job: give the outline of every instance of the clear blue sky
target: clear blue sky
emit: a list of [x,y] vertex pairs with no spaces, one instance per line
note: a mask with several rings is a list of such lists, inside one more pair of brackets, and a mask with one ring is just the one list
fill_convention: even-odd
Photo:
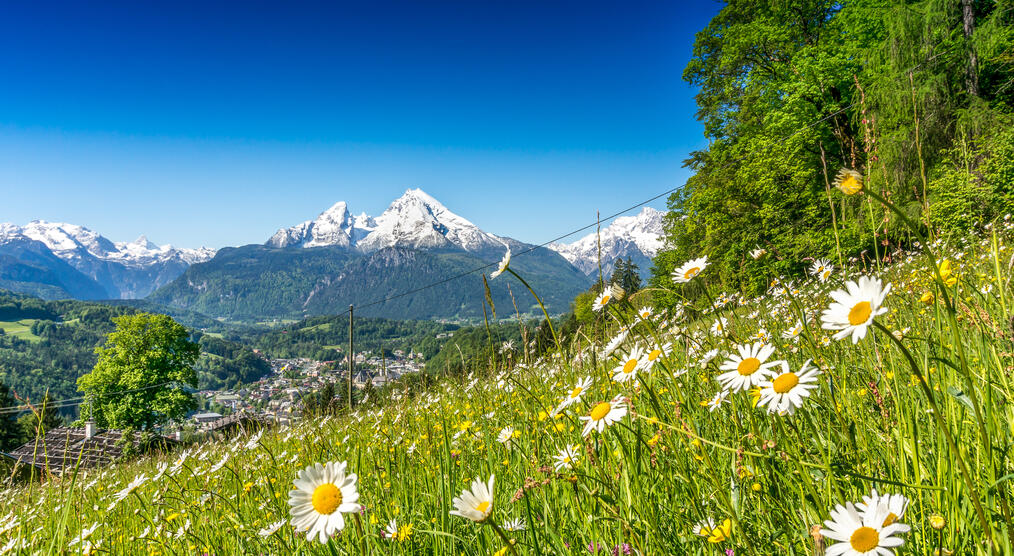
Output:
[[703,146],[702,128],[694,117],[693,89],[680,79],[695,35],[722,6],[717,2],[615,1],[483,1],[307,3],[303,2],[8,2],[0,27],[0,222],[63,221],[84,225],[118,242],[144,234],[157,243],[216,247],[264,242],[276,229],[309,219],[338,200],[348,200],[351,210],[377,215],[408,187],[420,187],[487,231],[535,243],[595,220],[596,209],[608,214],[684,182],[688,173],[681,165],[688,152]]

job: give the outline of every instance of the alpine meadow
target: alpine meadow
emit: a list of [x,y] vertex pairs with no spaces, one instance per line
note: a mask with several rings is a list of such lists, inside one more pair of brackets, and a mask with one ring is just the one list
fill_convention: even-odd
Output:
[[[344,199],[303,224],[282,227],[264,243],[204,250],[111,241],[83,227],[40,221],[0,230],[0,554],[285,554],[871,556],[1014,555],[1014,0],[732,0],[718,3],[695,34],[681,80],[691,89],[705,140],[683,162],[688,180],[629,195],[621,182],[604,195],[573,185],[572,198],[596,196],[602,213],[563,237],[522,240],[481,230],[420,189],[409,189],[377,217],[351,214]],[[490,65],[505,55],[490,46]]]

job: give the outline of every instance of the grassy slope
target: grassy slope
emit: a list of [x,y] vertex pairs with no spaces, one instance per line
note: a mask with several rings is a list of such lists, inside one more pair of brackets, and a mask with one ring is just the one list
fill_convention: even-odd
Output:
[[[633,383],[609,380],[616,361],[594,358],[601,346],[585,346],[565,361],[541,361],[469,380],[447,379],[427,394],[354,413],[270,431],[256,442],[241,439],[195,446],[183,455],[155,457],[28,489],[19,486],[0,495],[0,542],[41,548],[66,546],[85,527],[99,524],[89,540],[115,553],[275,553],[338,554],[379,553],[491,554],[505,547],[491,528],[448,515],[452,500],[474,478],[496,474],[494,522],[524,518],[527,529],[509,533],[519,553],[588,554],[589,543],[609,553],[623,542],[644,554],[719,554],[730,548],[738,554],[813,554],[812,526],[826,520],[834,504],[859,500],[874,487],[912,499],[902,521],[911,525],[902,553],[927,554],[940,545],[963,555],[981,551],[984,534],[953,454],[929,412],[928,401],[901,354],[885,334],[873,331],[857,344],[831,340],[815,316],[829,304],[827,292],[843,283],[838,275],[825,285],[809,279],[789,295],[771,296],[736,310],[720,309],[729,319],[726,337],[707,333],[716,315],[673,325],[656,316],[639,324],[621,346],[672,344],[672,354]],[[1008,326],[1008,275],[996,273],[994,263],[1011,259],[1007,246],[994,255],[982,245],[950,252],[959,281],[950,291],[960,301],[957,328],[953,329],[941,303],[920,304],[919,295],[933,287],[922,258],[879,273],[895,285],[878,322],[900,332],[940,403],[940,415],[956,436],[1002,553],[1012,553],[1000,507],[1010,496],[1010,481],[988,490],[1011,470],[998,451],[984,448],[978,431],[986,430],[994,447],[1013,442],[1010,355],[1014,348]],[[811,358],[823,371],[818,388],[795,415],[770,415],[742,391],[712,412],[702,405],[720,389],[714,378],[724,355],[764,330],[776,353],[795,371]],[[351,519],[329,548],[309,541],[284,525],[265,538],[257,532],[268,524],[289,518],[285,495],[296,472],[311,463],[346,460],[359,478],[361,524]],[[625,397],[631,410],[603,433],[582,437],[581,415],[614,396]],[[713,544],[693,534],[696,522],[734,519],[732,538]],[[594,381],[583,401],[554,418],[548,412],[586,375]],[[391,541],[380,534],[391,518],[415,528],[406,541]],[[581,454],[573,469],[553,470],[553,456],[570,444]],[[157,476],[116,504],[115,493],[140,475]],[[960,340],[974,381],[970,389],[960,369],[955,340]],[[802,314],[810,315],[800,339],[781,336]],[[505,425],[518,431],[507,445],[496,440]],[[621,303],[610,308],[610,319],[630,317]],[[981,430],[977,424],[973,401],[986,406]],[[932,513],[946,518],[939,532],[927,524]],[[702,365],[700,356],[713,348],[723,355]]]
[[5,333],[21,339],[33,342],[37,342],[41,339],[31,332],[31,326],[38,319],[19,319],[21,320],[8,322],[0,321],[0,329],[4,329]]

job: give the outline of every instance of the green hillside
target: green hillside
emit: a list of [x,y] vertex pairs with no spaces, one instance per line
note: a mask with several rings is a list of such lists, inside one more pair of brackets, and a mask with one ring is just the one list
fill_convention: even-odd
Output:
[[[365,305],[356,314],[396,319],[481,319],[484,290],[479,273],[449,281],[411,295],[376,304],[371,303],[433,283],[447,280],[499,260],[501,252],[479,256],[459,251],[427,251],[397,248],[384,249],[368,255],[359,255],[337,247],[277,249],[259,245],[224,249],[211,261],[191,266],[183,275],[147,298],[152,302],[234,320],[256,322],[270,318],[301,318],[312,315],[335,314],[346,311],[350,304]],[[554,252],[540,248],[517,259],[513,264],[540,293],[551,312],[566,312],[571,299],[587,287],[589,279]],[[539,310],[533,299],[521,284],[511,277],[490,284],[494,302],[500,311],[513,314],[515,300],[521,313],[536,314]]]
[[[94,348],[104,343],[106,334],[114,329],[111,319],[116,316],[139,311],[129,306],[79,301],[46,301],[21,294],[0,291],[0,382],[10,387],[23,398],[39,401],[48,389],[55,399],[74,398],[78,396],[76,381],[78,377],[90,371],[96,360]],[[217,388],[258,379],[270,370],[268,364],[243,345],[220,339],[195,331],[193,338],[201,343],[203,354],[197,365],[201,388]]]

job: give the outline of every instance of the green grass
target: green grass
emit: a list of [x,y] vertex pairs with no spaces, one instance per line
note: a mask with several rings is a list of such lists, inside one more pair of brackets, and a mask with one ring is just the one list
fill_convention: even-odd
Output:
[[0,321],[0,329],[4,330],[6,334],[25,340],[33,342],[37,342],[42,339],[31,332],[31,326],[35,323],[37,319],[22,319],[18,321]]
[[[492,524],[523,518],[526,528],[505,533],[519,554],[589,554],[589,544],[608,554],[627,545],[642,554],[818,554],[811,531],[829,518],[834,505],[860,501],[872,491],[904,495],[910,502],[900,521],[911,526],[898,553],[927,555],[942,547],[956,554],[990,554],[989,536],[997,554],[1012,554],[1010,446],[1014,445],[1014,342],[1010,327],[1009,246],[983,242],[940,248],[953,263],[954,285],[935,284],[928,261],[919,254],[879,275],[893,286],[875,322],[902,340],[872,326],[858,343],[834,340],[821,327],[820,315],[845,280],[840,270],[826,283],[795,275],[793,289],[739,305],[707,310],[714,291],[681,314],[661,312],[635,324],[633,307],[613,299],[598,323],[581,330],[566,353],[515,365],[496,359],[477,376],[447,377],[429,390],[403,399],[383,399],[350,415],[307,420],[288,428],[269,429],[260,439],[242,438],[193,446],[183,453],[153,457],[38,484],[13,486],[0,500],[0,546],[23,543],[26,551],[62,551],[84,528],[98,525],[87,541],[113,553],[316,554],[494,554],[508,549]],[[755,406],[748,391],[732,393],[714,412],[704,405],[719,392],[719,366],[738,347],[760,337],[776,349],[769,360],[783,360],[793,372],[811,360],[822,371],[810,396],[795,413],[780,415]],[[311,464],[343,460],[356,475],[362,514],[346,516],[346,527],[325,546],[283,524],[265,537],[258,532],[269,524],[289,519],[287,494],[298,471]],[[493,516],[482,525],[449,514],[453,499],[477,477],[484,479],[496,474]],[[631,382],[611,381],[615,369],[636,346],[652,348],[669,344],[671,352]],[[616,397],[626,403],[627,413],[603,431],[582,436],[583,416]],[[713,543],[694,533],[696,523],[730,520],[732,534]],[[593,381],[581,400],[555,416],[551,412],[586,375]],[[628,324],[633,326],[614,356],[603,357],[603,344]],[[570,444],[580,456],[571,468],[554,469],[554,456]],[[382,532],[390,519],[413,530],[403,541],[384,538]],[[114,494],[141,475],[149,479],[119,502]],[[799,319],[806,326],[796,339],[782,337]],[[722,335],[709,332],[719,315],[729,320]],[[516,431],[507,444],[496,439],[507,425]],[[956,302],[954,314],[942,302],[945,293]],[[942,529],[931,528],[930,516],[943,518]],[[933,303],[919,301],[925,291],[935,292]],[[711,349],[720,355],[701,363]]]

